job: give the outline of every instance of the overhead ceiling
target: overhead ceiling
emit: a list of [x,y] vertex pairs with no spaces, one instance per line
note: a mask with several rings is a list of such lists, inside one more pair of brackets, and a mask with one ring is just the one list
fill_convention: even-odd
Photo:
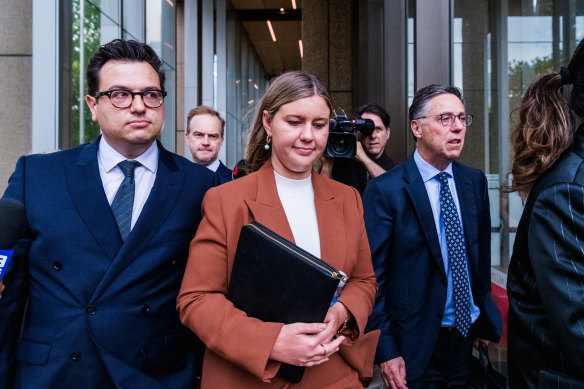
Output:
[[[300,69],[302,64],[299,45],[301,38],[301,12],[302,0],[296,0],[296,10],[292,10],[292,0],[230,0],[237,13],[238,18],[242,23],[268,75],[277,75],[288,70]],[[273,42],[267,23],[267,19],[271,22],[277,42]]]

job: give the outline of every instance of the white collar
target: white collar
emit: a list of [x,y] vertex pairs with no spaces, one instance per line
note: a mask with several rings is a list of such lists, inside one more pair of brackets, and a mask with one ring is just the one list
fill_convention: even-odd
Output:
[[[102,135],[98,147],[98,155],[104,169],[108,173],[119,164],[118,163],[128,159],[121,154],[107,143],[107,142]],[[146,151],[136,158],[134,160],[138,162],[153,173],[156,173],[158,165],[159,149],[158,151],[157,142],[153,142],[151,146]]]

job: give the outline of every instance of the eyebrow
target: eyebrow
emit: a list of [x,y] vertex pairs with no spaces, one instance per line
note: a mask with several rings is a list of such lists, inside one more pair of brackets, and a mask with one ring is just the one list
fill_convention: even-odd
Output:
[[[121,89],[124,90],[132,91],[132,88],[127,87],[129,86],[121,85],[111,85],[107,90]],[[161,90],[159,87],[155,86],[148,86],[144,88],[143,87],[142,91],[153,90]]]

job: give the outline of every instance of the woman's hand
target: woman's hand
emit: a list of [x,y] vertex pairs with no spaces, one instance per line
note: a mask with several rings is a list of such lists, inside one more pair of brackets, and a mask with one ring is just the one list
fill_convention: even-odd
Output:
[[339,328],[340,328],[346,319],[349,319],[348,315],[348,311],[344,305],[344,304],[337,302],[330,307],[325,318],[324,322],[326,323],[333,322],[334,328],[335,330],[332,336],[334,336]]
[[312,366],[320,364],[327,361],[332,354],[338,351],[339,346],[346,337],[342,336],[332,339],[335,334],[337,329],[335,320],[330,320],[325,323],[294,323],[283,326],[270,354],[270,359],[298,366]]

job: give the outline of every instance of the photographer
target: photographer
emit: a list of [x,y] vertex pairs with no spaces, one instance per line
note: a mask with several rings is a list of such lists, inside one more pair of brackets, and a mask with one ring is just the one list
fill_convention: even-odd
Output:
[[369,119],[373,121],[375,128],[369,136],[364,136],[357,131],[357,140],[358,138],[356,155],[353,159],[333,158],[325,158],[321,173],[327,175],[337,181],[356,188],[362,196],[369,179],[373,178],[389,170],[397,164],[385,154],[385,147],[390,135],[390,117],[386,110],[377,104],[373,103],[367,103],[357,109],[356,115],[364,119]]

